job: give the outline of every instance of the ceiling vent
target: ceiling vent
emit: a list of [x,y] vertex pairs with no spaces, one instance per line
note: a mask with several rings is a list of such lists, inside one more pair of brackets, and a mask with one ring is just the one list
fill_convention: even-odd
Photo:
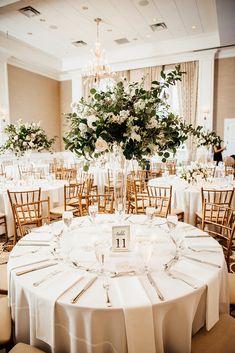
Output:
[[76,41],[72,42],[73,45],[77,47],[82,47],[87,45],[87,43],[81,40]]
[[158,31],[164,30],[168,28],[167,27],[165,23],[163,22],[159,23],[158,23],[150,25],[150,29],[151,28],[153,32]]
[[123,44],[129,43],[129,40],[126,38],[119,38],[121,39],[116,39],[115,42],[120,45]]
[[32,7],[31,6],[27,6],[27,7],[22,8],[18,10],[21,13],[26,16],[30,18],[31,17],[32,17],[40,15],[40,12],[38,11]]

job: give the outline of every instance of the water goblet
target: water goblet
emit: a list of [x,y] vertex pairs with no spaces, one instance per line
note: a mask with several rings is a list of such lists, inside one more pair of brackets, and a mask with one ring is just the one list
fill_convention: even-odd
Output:
[[138,242],[138,251],[141,258],[143,262],[143,272],[148,272],[149,270],[149,264],[152,254],[153,249],[153,245],[151,239],[146,239]]
[[73,218],[73,213],[70,211],[64,211],[62,215],[63,222],[66,230],[69,232],[71,230],[71,226]]
[[146,214],[148,222],[149,227],[150,226],[152,225],[152,221],[153,221],[156,210],[154,207],[146,207]]
[[88,210],[91,222],[94,224],[95,224],[96,217],[98,212],[98,205],[89,205]]
[[107,259],[109,255],[110,247],[108,241],[96,241],[94,244],[94,250],[96,258],[100,266],[100,270],[99,273],[105,275],[105,262]]

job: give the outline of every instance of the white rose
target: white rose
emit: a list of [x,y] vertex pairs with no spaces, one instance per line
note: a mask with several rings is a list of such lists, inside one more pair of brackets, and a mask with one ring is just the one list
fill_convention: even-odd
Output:
[[34,144],[31,140],[29,143],[30,148],[31,147],[35,146],[34,145]]
[[27,146],[27,142],[23,142],[23,146]]
[[15,136],[14,139],[16,142],[18,140],[18,136]]
[[97,116],[93,115],[91,115],[87,117],[87,123],[88,127],[94,130],[97,129],[95,128],[97,127],[92,124],[98,120]]
[[100,137],[99,137],[96,142],[95,145],[96,149],[101,152],[102,152],[108,149],[108,145],[107,142]]
[[140,140],[141,142],[141,139],[140,134],[139,136],[136,132],[132,132],[130,137],[131,137],[132,140],[135,140],[139,142]]

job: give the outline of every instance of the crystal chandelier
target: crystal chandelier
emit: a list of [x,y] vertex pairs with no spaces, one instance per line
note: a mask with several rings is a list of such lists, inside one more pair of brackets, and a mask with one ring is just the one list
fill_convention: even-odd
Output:
[[90,81],[92,83],[99,83],[100,80],[104,78],[112,78],[115,76],[115,72],[112,72],[111,67],[106,63],[105,56],[105,51],[101,46],[101,44],[99,40],[99,25],[102,20],[101,18],[95,18],[94,21],[96,22],[97,26],[97,39],[95,45],[95,50],[91,51],[92,55],[92,59],[90,60],[89,65],[85,67],[82,73],[82,77],[85,84],[86,83]]

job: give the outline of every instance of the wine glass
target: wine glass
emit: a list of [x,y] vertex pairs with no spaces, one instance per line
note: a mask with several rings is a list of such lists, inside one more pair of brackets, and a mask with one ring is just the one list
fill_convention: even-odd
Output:
[[170,232],[174,231],[176,227],[178,222],[178,218],[177,215],[168,215],[167,218],[167,223],[166,223],[169,230],[169,232]]
[[105,274],[105,267],[104,269],[105,262],[107,259],[109,255],[110,247],[108,241],[95,241],[94,246],[95,255],[98,262],[100,266],[100,274]]
[[153,245],[151,239],[145,239],[147,240],[143,240],[139,241],[138,246],[138,251],[141,258],[143,262],[143,270],[144,272],[148,272],[149,270],[149,264],[152,254],[153,249]]
[[96,218],[98,211],[98,205],[89,205],[88,210],[91,221],[94,225]]
[[153,218],[154,220],[154,216],[156,209],[153,207],[146,207],[146,214],[149,226],[153,225],[152,224]]
[[65,227],[68,232],[71,230],[71,226],[73,218],[73,213],[70,211],[64,211],[62,215],[63,222]]

